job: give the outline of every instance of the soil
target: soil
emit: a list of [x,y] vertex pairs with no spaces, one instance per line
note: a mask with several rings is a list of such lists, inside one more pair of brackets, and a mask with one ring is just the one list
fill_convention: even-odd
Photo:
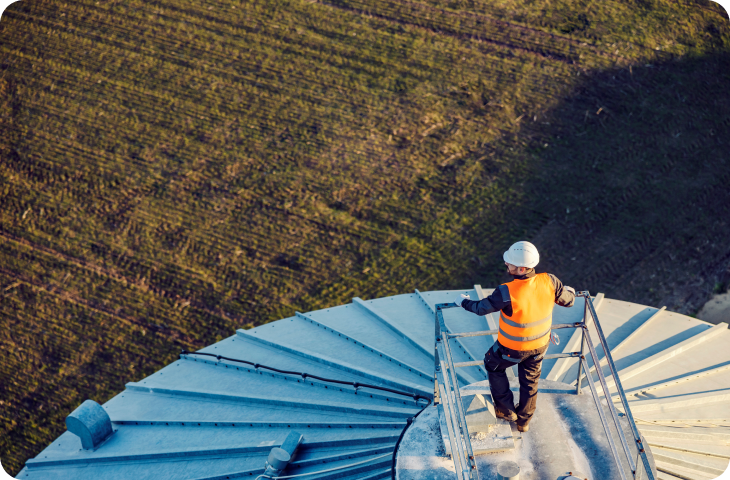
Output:
[[730,325],[730,292],[726,292],[726,293],[714,295],[712,299],[706,303],[698,313],[697,318],[713,324],[718,324],[722,322],[729,323]]

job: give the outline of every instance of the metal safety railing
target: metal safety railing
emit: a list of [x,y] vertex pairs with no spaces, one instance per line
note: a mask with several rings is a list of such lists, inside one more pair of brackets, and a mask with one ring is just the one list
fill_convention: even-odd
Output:
[[[582,334],[581,351],[546,355],[544,359],[575,357],[579,359],[576,394],[582,394],[581,383],[582,371],[590,372],[585,355],[586,345],[605,396],[608,409],[634,480],[639,480],[642,470],[648,480],[655,480],[641,437],[632,415],[592,301],[588,291],[580,291],[575,296],[585,298],[583,322],[551,325],[551,329],[580,328]],[[462,480],[478,480],[478,471],[470,439],[455,368],[483,365],[483,361],[461,362],[454,364],[449,343],[451,339],[499,334],[498,329],[474,332],[451,333],[446,326],[442,310],[457,307],[456,303],[444,303],[435,305],[435,362],[434,385],[434,405],[442,404],[455,468],[458,478]],[[611,400],[605,377],[599,365],[599,360],[588,330],[589,318],[595,327],[597,334],[625,412],[638,453],[636,463],[631,453],[615,407]],[[628,480],[596,388],[592,375],[587,374],[586,378],[613,456],[621,476],[622,480]],[[639,471],[638,464],[640,457],[643,469]]]

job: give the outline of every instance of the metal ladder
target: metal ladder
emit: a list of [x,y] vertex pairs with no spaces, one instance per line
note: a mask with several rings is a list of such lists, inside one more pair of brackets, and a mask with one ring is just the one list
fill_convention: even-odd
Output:
[[[544,359],[575,357],[579,359],[576,394],[582,394],[581,385],[582,370],[585,370],[589,386],[614,459],[623,480],[628,480],[622,464],[620,456],[610,430],[610,426],[603,409],[585,355],[585,350],[587,346],[607,402],[609,412],[616,430],[634,480],[640,479],[643,470],[648,480],[655,480],[641,437],[632,415],[592,301],[588,291],[580,291],[575,296],[585,298],[583,321],[574,323],[552,325],[551,329],[574,328],[581,328],[582,334],[581,350],[577,352],[545,355]],[[435,305],[435,362],[434,385],[434,405],[442,404],[457,478],[461,480],[477,480],[479,475],[470,439],[455,368],[484,365],[482,361],[453,363],[449,340],[459,338],[492,335],[498,334],[498,329],[486,331],[451,333],[445,325],[443,310],[457,307],[456,303],[443,303]],[[587,321],[590,316],[595,327],[625,412],[639,454],[635,463],[621,427],[616,409],[613,404],[595,348],[588,332]],[[639,470],[638,465],[639,457],[643,468]]]

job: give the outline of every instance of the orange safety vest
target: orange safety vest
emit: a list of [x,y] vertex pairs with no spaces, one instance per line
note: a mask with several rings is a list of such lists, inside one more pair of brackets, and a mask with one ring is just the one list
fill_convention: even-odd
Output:
[[555,301],[555,289],[547,273],[540,273],[530,278],[522,280],[516,279],[504,285],[508,288],[513,312],[509,317],[501,311],[499,325],[498,340],[500,344],[507,348],[518,351],[528,351],[541,348],[549,343],[552,320],[552,312]]

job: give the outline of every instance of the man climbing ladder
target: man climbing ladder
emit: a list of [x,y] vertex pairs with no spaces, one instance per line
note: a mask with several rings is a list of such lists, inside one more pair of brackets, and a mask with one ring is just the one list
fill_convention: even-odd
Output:
[[[515,278],[510,282],[501,285],[488,297],[480,301],[471,301],[468,295],[460,295],[454,303],[477,315],[486,315],[500,310],[498,339],[485,355],[484,362],[488,374],[492,396],[495,404],[495,412],[498,417],[516,423],[519,432],[525,432],[536,408],[537,394],[542,361],[551,339],[552,311],[555,304],[566,307],[572,307],[575,299],[575,290],[568,286],[564,286],[558,278],[551,274],[545,273],[536,274],[534,268],[539,263],[539,253],[534,245],[523,240],[512,245],[503,257],[509,273]],[[513,395],[509,388],[509,382],[505,370],[517,364],[520,389],[519,405],[515,408]]]

